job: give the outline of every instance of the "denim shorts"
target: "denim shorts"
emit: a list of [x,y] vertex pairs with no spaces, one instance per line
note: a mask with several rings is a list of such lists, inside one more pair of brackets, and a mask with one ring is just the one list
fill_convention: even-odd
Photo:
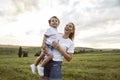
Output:
[[44,70],[44,78],[48,78],[50,80],[62,80],[62,70],[61,69],[62,61],[50,61],[49,63],[45,65]]

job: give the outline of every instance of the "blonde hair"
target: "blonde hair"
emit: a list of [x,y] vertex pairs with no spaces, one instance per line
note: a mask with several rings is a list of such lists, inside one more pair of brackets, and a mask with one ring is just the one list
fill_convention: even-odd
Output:
[[75,32],[75,25],[71,22],[70,24],[74,25],[73,26],[73,31],[69,36],[69,38],[73,41],[74,40]]

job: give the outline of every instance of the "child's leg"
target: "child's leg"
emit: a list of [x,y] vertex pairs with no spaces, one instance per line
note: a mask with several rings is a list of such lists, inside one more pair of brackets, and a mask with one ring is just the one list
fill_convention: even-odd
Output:
[[52,54],[49,54],[45,60],[41,63],[41,67],[44,67],[51,59],[52,61],[53,55]]
[[34,63],[35,66],[37,66],[41,60],[42,60],[45,55],[42,51],[40,55],[40,56],[36,58],[35,62]]
[[50,53],[45,60],[41,63],[42,64],[37,66],[38,72],[39,75],[42,76],[44,75],[44,67],[53,57],[52,53],[51,55]]
[[38,58],[37,57],[35,61],[33,65],[32,63],[30,66],[33,74],[36,74],[36,68],[39,63],[45,55],[43,52],[42,52]]

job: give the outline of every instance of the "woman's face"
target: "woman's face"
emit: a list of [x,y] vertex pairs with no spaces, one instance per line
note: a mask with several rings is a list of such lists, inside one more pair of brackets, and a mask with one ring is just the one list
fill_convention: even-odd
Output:
[[74,29],[73,31],[74,28],[72,27],[74,27],[72,23],[68,23],[65,27],[64,32],[68,34],[69,34],[73,33]]

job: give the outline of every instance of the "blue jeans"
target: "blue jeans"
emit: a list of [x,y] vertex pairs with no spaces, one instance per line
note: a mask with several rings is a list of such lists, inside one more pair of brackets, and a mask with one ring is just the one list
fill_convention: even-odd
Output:
[[44,70],[44,78],[48,78],[50,80],[62,80],[62,70],[61,69],[62,61],[51,61],[45,65]]

